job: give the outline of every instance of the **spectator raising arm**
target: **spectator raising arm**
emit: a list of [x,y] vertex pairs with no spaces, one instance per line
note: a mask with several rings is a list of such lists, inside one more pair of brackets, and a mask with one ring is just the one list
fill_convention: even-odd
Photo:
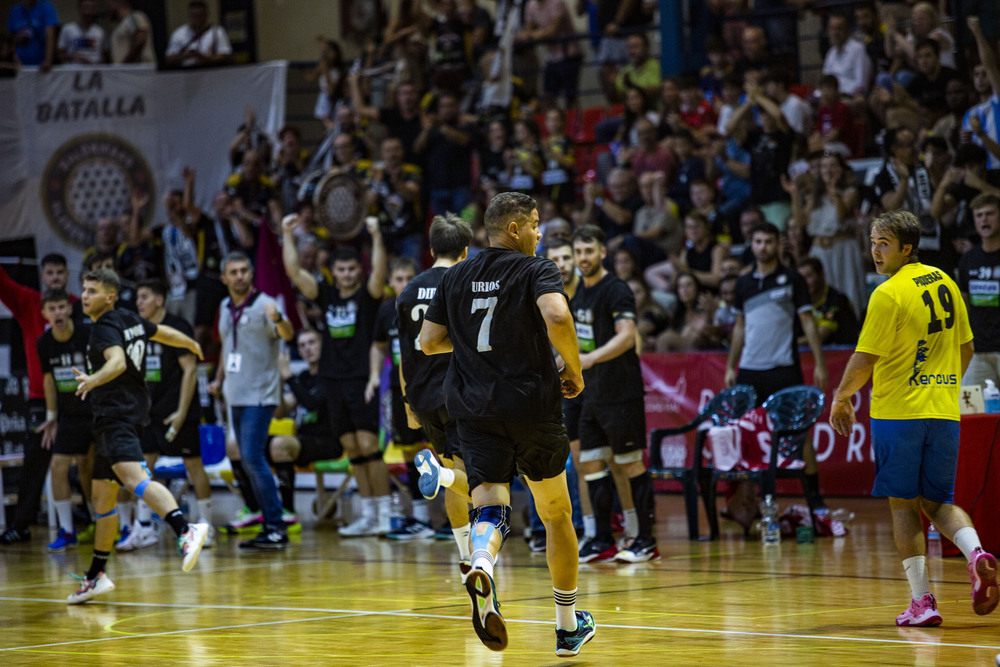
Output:
[[283,234],[282,257],[286,273],[289,278],[295,286],[307,299],[314,300],[318,297],[319,292],[318,285],[315,278],[301,267],[299,256],[294,235],[294,231],[299,222],[299,217],[296,213],[284,217],[281,225]]

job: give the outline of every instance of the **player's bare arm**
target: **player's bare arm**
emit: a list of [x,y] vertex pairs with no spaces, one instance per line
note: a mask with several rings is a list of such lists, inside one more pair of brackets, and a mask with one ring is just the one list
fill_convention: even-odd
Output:
[[871,376],[874,367],[880,356],[869,353],[856,351],[852,354],[840,383],[834,394],[830,418],[830,423],[837,432],[845,437],[849,435],[856,420],[853,406],[851,400],[854,394],[862,389]]
[[582,367],[586,370],[596,364],[613,360],[636,346],[636,328],[634,319],[620,318],[615,323],[615,335],[606,343],[591,352],[580,355]]
[[83,373],[74,367],[73,370],[78,384],[76,395],[85,400],[90,391],[113,380],[122,374],[126,369],[126,362],[124,350],[121,346],[114,346],[105,349],[103,353],[105,359],[105,363],[100,370],[92,374]]
[[425,318],[422,323],[420,334],[420,348],[423,353],[429,355],[449,353],[453,351],[453,346],[448,331],[447,327],[430,321]]
[[814,358],[814,386],[820,389],[825,389],[828,379],[828,374],[821,342],[816,324],[811,310],[799,313],[800,322]]
[[195,340],[175,329],[166,325],[161,324],[157,326],[157,333],[150,337],[150,340],[166,345],[188,350],[200,360],[203,358],[201,347]]
[[547,326],[547,333],[550,341],[564,364],[560,371],[563,395],[569,398],[577,396],[583,389],[582,364],[579,353],[579,344],[573,318],[564,295],[557,293],[547,293],[537,298],[536,303]]
[[318,295],[318,285],[314,277],[304,270],[301,266],[294,235],[294,231],[299,222],[299,216],[291,213],[282,220],[283,243],[282,248],[282,257],[286,273],[295,286],[307,299],[314,300]]

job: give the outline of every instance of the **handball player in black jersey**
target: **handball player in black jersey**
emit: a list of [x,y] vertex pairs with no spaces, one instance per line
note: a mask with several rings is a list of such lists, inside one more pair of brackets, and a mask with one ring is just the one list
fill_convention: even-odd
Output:
[[[597,629],[590,613],[575,610],[578,568],[576,541],[565,471],[570,446],[562,420],[562,396],[575,396],[584,388],[576,336],[559,271],[551,260],[534,256],[540,237],[536,202],[530,196],[509,191],[493,198],[484,216],[490,247],[447,271],[424,317],[420,337],[421,350],[427,354],[452,353],[446,384],[446,406],[450,415],[455,418],[472,496],[472,570],[464,581],[472,601],[474,629],[489,649],[501,651],[507,646],[507,629],[500,613],[492,576],[495,559],[510,530],[510,484],[517,473],[525,474],[546,530],[549,547],[546,554],[556,602],[557,655],[576,655]],[[557,368],[550,347],[554,347],[566,364],[562,369]]]
[[120,484],[149,504],[178,535],[177,546],[183,560],[182,569],[187,572],[195,565],[208,533],[208,524],[188,524],[171,493],[152,479],[144,463],[139,430],[148,424],[150,400],[145,381],[147,344],[151,341],[186,349],[201,358],[201,347],[191,338],[167,326],[155,324],[130,311],[114,308],[121,282],[113,271],[103,269],[84,273],[81,299],[84,313],[94,321],[87,349],[85,373],[76,368],[77,395],[90,404],[93,415],[96,443],[93,476],[93,501],[97,522],[92,564],[76,591],[68,597],[69,604],[80,604],[115,588],[105,572],[106,562],[115,539],[117,490]]

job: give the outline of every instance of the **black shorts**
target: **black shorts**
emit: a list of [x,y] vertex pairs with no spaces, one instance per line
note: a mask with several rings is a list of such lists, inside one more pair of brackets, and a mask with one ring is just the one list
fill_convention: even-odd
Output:
[[463,460],[467,471],[470,491],[482,483],[509,484],[519,474],[525,474],[532,482],[554,478],[564,471],[570,452],[569,442],[564,424],[559,418],[548,421],[530,422],[519,420],[459,420],[457,425]]
[[627,463],[633,460],[646,449],[647,437],[646,433],[644,399],[640,397],[623,403],[608,404],[591,401],[584,403],[579,424],[581,447],[580,461],[600,460],[608,461],[613,457],[620,463]]
[[[296,459],[292,462],[295,466],[306,467],[310,464],[318,461],[335,460],[343,456],[343,447],[339,441],[331,436],[323,437],[307,434],[300,434],[293,436],[281,436],[285,437],[294,437],[299,443],[300,449]],[[270,465],[274,465],[269,445],[265,450],[265,458]]]
[[796,365],[766,370],[749,370],[739,369],[736,378],[736,384],[746,384],[752,386],[756,393],[756,406],[760,407],[768,397],[779,390],[789,387],[803,384],[803,375],[800,367]]
[[457,424],[448,413],[446,407],[442,406],[436,410],[429,412],[417,412],[416,415],[422,426],[422,430],[433,446],[436,453],[442,458],[452,459],[456,457],[462,458],[459,443]]
[[85,455],[89,453],[90,447],[94,440],[94,427],[92,417],[75,417],[71,416],[59,418],[57,433],[52,446],[52,454],[66,455],[68,456]]
[[370,402],[365,402],[366,379],[338,379],[324,378],[328,415],[332,426],[333,436],[338,439],[344,434],[359,431],[366,431],[379,434],[379,414],[380,402],[376,397]]
[[145,454],[161,454],[167,456],[187,458],[201,457],[200,435],[198,422],[190,419],[186,420],[172,442],[168,442],[166,438],[168,427],[162,423],[162,419],[152,417],[150,424],[142,429],[141,433],[142,449]]
[[421,429],[413,429],[409,427],[401,388],[394,387],[390,390],[392,402],[391,410],[392,414],[392,438],[395,444],[399,446],[404,446],[413,445],[424,441],[425,437]]
[[124,420],[106,417],[96,417],[94,424],[94,433],[96,445],[93,478],[114,481],[121,484],[111,467],[117,463],[130,461],[139,462],[144,461],[139,432],[142,427]]
[[562,92],[567,102],[575,101],[578,95],[579,82],[582,57],[576,56],[553,62],[548,62],[545,66],[543,74],[543,92],[554,97]]
[[563,416],[566,427],[568,437],[570,441],[575,441],[580,439],[579,430],[579,423],[583,405],[583,396],[578,396],[571,399],[563,398]]
[[220,304],[228,294],[228,289],[219,281],[203,276],[199,276],[196,287],[196,303],[195,326],[203,326],[212,327],[215,323]]

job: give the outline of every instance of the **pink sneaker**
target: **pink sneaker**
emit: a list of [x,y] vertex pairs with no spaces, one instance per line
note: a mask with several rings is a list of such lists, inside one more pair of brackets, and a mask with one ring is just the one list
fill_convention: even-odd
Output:
[[919,600],[912,600],[909,608],[896,618],[896,626],[916,626],[923,627],[936,626],[941,624],[943,619],[937,609],[936,601],[933,594],[924,594]]
[[968,569],[972,585],[972,592],[973,608],[976,614],[983,615],[991,613],[997,606],[1000,601],[1000,589],[997,582],[997,559],[989,553],[977,547],[968,565]]

